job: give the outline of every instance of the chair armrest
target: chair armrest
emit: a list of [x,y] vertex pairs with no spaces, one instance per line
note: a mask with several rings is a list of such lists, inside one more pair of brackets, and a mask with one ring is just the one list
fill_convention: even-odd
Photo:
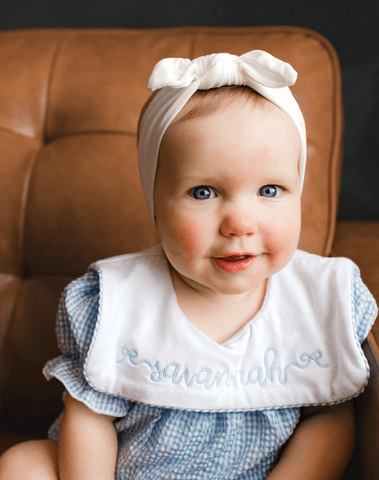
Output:
[[[364,393],[358,397],[356,404],[357,422],[358,426],[357,433],[357,443],[354,456],[360,467],[359,478],[366,480],[375,480],[379,478],[379,346],[379,320],[377,319],[367,339],[363,344],[363,349],[370,366],[371,374],[369,383]],[[348,257],[360,267],[362,279],[379,305],[379,222],[349,221],[337,222],[332,252],[332,256],[341,256]]]
[[357,438],[357,449],[356,454],[358,454],[364,480],[375,480],[379,478],[379,349],[372,333],[370,333],[366,341],[364,342],[363,347],[366,357],[370,365],[371,374],[369,383],[364,393],[357,399],[357,421],[358,425]]
[[[365,283],[379,306],[379,221],[375,222],[355,221],[343,221],[337,222],[334,240],[331,252],[333,256],[341,256],[349,258],[355,262],[360,269],[363,282]],[[372,329],[373,339],[379,346],[379,320],[377,319]]]

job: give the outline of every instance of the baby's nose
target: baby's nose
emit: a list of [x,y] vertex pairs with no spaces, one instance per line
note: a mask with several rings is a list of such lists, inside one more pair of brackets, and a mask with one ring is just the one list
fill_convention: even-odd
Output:
[[220,233],[226,237],[235,236],[239,237],[242,236],[250,236],[257,232],[257,222],[255,216],[250,212],[245,212],[237,212],[226,214],[220,226]]

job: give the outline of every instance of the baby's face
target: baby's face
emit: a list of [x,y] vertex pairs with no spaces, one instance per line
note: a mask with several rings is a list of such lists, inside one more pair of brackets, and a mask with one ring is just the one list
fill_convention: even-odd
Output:
[[[300,150],[300,141],[298,133],[291,119],[279,108],[268,102],[256,107],[249,101],[238,99],[230,105],[209,115],[176,123],[169,127],[162,140],[155,189],[155,211],[157,228],[166,254],[176,274],[190,287],[205,293],[240,294],[248,292],[270,276],[280,270],[290,261],[297,247],[300,230],[300,185],[298,169]],[[241,258],[230,255],[250,255]]]

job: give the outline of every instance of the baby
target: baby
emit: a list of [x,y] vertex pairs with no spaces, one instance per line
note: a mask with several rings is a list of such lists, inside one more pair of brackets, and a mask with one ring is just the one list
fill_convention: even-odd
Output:
[[218,479],[338,479],[350,457],[354,435],[354,417],[351,399],[364,390],[370,372],[361,347],[377,315],[375,302],[360,278],[358,269],[349,259],[320,257],[297,250],[300,231],[301,199],[306,157],[306,137],[303,116],[288,87],[296,81],[296,71],[289,65],[260,50],[240,56],[218,54],[191,60],[165,59],[156,65],[148,84],[155,91],[142,111],[139,129],[139,166],[147,204],[162,243],[148,250],[96,262],[84,276],[69,284],[62,296],[57,319],[57,336],[63,355],[47,363],[44,376],[58,378],[66,387],[64,412],[50,428],[48,440],[23,443],[7,451],[0,460],[0,480],[29,479],[47,480]]

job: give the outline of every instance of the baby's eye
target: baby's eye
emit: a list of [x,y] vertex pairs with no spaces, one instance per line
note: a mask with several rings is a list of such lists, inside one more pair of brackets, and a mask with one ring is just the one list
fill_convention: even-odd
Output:
[[282,190],[279,186],[273,185],[266,185],[262,187],[261,187],[259,191],[259,194],[264,197],[268,197],[271,198],[279,196],[282,192]]
[[216,195],[214,191],[211,187],[205,186],[200,186],[192,189],[189,193],[190,196],[196,199],[201,200],[205,200],[210,198],[214,198]]

